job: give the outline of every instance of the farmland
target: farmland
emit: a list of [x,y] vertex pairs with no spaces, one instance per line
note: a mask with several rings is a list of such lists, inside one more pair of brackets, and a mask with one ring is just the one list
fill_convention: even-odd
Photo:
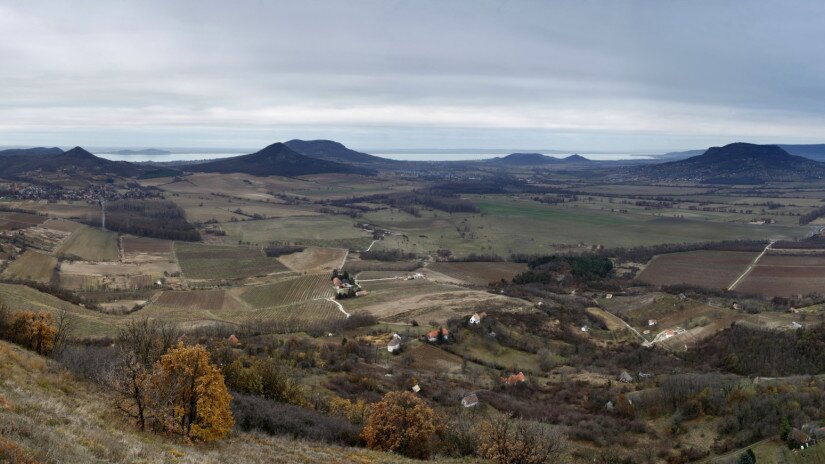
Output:
[[308,247],[302,251],[277,258],[286,266],[298,272],[329,272],[340,267],[347,253],[346,249],[332,248]]
[[639,281],[654,285],[687,285],[719,290],[727,288],[742,274],[759,253],[751,252],[719,251],[701,251],[665,254],[654,257],[638,277]]
[[117,234],[90,227],[83,227],[78,229],[69,236],[57,250],[58,254],[82,259],[90,261],[117,261],[119,257],[117,238]]
[[16,212],[10,212],[0,211],[0,231],[17,230],[41,224],[46,221],[47,217],[28,213]]
[[189,279],[214,280],[229,279],[239,279],[273,273],[288,271],[288,269],[276,259],[266,257],[261,250],[248,248],[204,245],[181,242],[176,242],[175,247],[175,252],[184,276]]
[[431,264],[427,269],[441,273],[471,285],[482,286],[486,286],[491,282],[497,282],[501,280],[510,280],[516,275],[527,270],[527,264],[502,262],[441,262]]
[[736,288],[737,291],[768,296],[780,296],[791,297],[813,293],[823,293],[825,289],[825,256],[817,255],[778,255],[769,253],[762,257]]
[[296,216],[277,219],[231,222],[221,225],[226,234],[225,243],[248,243],[258,246],[263,246],[273,241],[301,245],[339,247],[341,243],[368,244],[371,240],[369,235],[359,228],[354,227],[355,221],[345,216],[323,215],[325,216]]
[[287,305],[296,302],[322,298],[329,298],[334,296],[334,289],[327,275],[311,275],[287,280],[270,284],[254,286],[243,289],[241,297],[244,301],[257,308],[262,308]]
[[7,279],[17,280],[32,281],[46,284],[50,283],[54,275],[54,271],[57,264],[57,259],[52,256],[28,249],[27,251],[10,264],[7,269],[3,272],[2,276]]

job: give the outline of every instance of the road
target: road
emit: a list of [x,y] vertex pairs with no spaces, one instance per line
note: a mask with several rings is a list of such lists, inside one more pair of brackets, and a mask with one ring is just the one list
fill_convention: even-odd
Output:
[[742,280],[746,277],[757,263],[762,257],[771,247],[775,241],[771,241],[763,250],[751,263],[746,269],[728,288],[728,290],[733,290],[739,283]]

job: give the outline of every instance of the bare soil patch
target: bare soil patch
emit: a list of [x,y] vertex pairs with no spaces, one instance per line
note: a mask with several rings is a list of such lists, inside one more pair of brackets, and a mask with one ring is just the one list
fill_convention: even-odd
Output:
[[[653,285],[687,285],[713,289],[723,289],[728,287],[747,267],[759,253],[751,252],[717,251],[702,250],[689,252],[664,254],[654,257],[637,278],[641,282]],[[741,283],[737,290],[741,291]]]
[[439,262],[428,265],[428,268],[471,285],[486,286],[492,282],[497,282],[503,279],[509,281],[518,274],[527,270],[527,265],[523,263],[495,262]]
[[347,253],[345,249],[334,248],[308,247],[302,251],[279,257],[278,260],[286,266],[298,272],[306,272],[310,273],[321,272],[329,272],[340,267],[343,260]]

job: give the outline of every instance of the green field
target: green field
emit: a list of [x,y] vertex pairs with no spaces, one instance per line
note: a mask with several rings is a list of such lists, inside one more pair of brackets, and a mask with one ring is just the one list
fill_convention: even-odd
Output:
[[223,229],[226,233],[225,242],[231,244],[242,242],[249,242],[255,245],[262,246],[274,241],[305,245],[337,247],[346,242],[352,242],[369,244],[370,235],[359,228],[353,227],[356,221],[347,216],[333,215],[322,216],[301,216],[264,220],[229,222],[222,225]]
[[57,251],[58,255],[71,256],[90,261],[117,261],[119,257],[117,235],[116,233],[89,227],[83,227],[72,233],[63,243]]
[[561,206],[542,204],[529,199],[487,195],[468,197],[482,210],[481,214],[451,214],[435,211],[423,211],[420,218],[398,211],[385,210],[363,214],[366,221],[405,235],[388,237],[376,245],[376,249],[396,248],[428,255],[443,247],[457,255],[472,253],[490,253],[506,256],[512,253],[549,253],[559,250],[561,245],[574,245],[582,243],[587,246],[624,247],[665,243],[679,243],[742,239],[790,238],[803,235],[811,228],[786,225],[752,225],[741,222],[729,222],[731,218],[703,219],[686,219],[654,215],[649,212],[628,209],[627,213],[611,212],[609,204],[605,203],[606,210],[601,210],[602,206],[570,204]]
[[51,282],[57,262],[55,257],[31,250],[28,250],[13,261],[3,273],[4,278],[19,280],[32,281],[47,284]]
[[273,273],[290,271],[275,258],[266,257],[261,250],[241,247],[217,246],[206,245],[183,242],[175,242],[175,252],[184,277],[191,279],[216,280],[230,280],[244,278]]

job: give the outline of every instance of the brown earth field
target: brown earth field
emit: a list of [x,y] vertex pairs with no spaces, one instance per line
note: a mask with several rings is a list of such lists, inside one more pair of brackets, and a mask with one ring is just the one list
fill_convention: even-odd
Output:
[[825,293],[825,266],[799,266],[777,265],[763,265],[761,259],[759,264],[754,267],[751,271],[736,287],[737,292],[757,294],[765,296],[781,296],[792,297],[800,294],[805,295],[812,293]]
[[726,288],[735,281],[759,253],[751,252],[717,251],[702,250],[698,251],[665,254],[655,256],[637,278],[640,282],[653,285],[687,285],[719,290]]
[[0,230],[14,230],[21,229],[41,224],[46,221],[47,217],[28,213],[10,212],[0,212]]
[[168,240],[155,239],[151,238],[130,236],[123,236],[121,239],[121,245],[125,256],[140,254],[172,254],[173,250],[173,242]]
[[282,256],[277,259],[288,267],[298,272],[307,272],[311,273],[318,272],[330,272],[334,269],[338,269],[347,253],[346,249],[332,248],[308,247],[303,251]]
[[522,263],[496,262],[441,262],[430,264],[427,268],[471,285],[486,286],[492,282],[497,282],[503,279],[508,281],[518,274],[527,271],[527,265]]

